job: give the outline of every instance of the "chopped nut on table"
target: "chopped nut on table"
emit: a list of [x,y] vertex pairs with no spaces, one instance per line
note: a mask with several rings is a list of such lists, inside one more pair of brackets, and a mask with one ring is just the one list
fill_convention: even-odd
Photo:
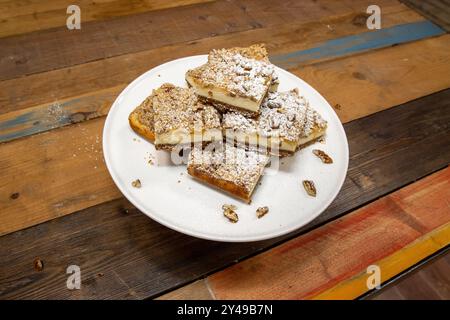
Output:
[[303,185],[305,189],[309,196],[316,197],[316,189],[313,181],[309,180],[303,180]]
[[314,149],[313,151],[312,149],[313,154],[320,158],[321,159],[323,163],[329,164],[333,163],[333,161],[331,157],[323,151],[318,149]]
[[34,261],[34,269],[39,272],[43,270],[44,266],[43,261],[41,259],[37,258]]
[[136,188],[141,188],[141,183],[139,179],[137,179],[132,182],[132,186]]
[[269,212],[269,208],[266,206],[262,207],[259,207],[256,211],[257,217],[260,218],[261,218]]

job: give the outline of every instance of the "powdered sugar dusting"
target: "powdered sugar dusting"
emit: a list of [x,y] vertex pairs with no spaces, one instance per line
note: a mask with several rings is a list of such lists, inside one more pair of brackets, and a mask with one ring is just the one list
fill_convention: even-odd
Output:
[[267,137],[278,137],[290,141],[295,141],[310,134],[315,125],[323,128],[326,126],[326,122],[314,109],[310,107],[309,102],[303,97],[299,95],[297,90],[292,90],[287,92],[280,92],[268,93],[261,106],[259,118],[255,120],[247,118],[238,113],[234,112],[226,113],[223,117],[223,125],[225,129],[230,129],[248,134],[258,133],[260,135]]
[[265,95],[271,85],[272,77],[274,73],[274,69],[273,65],[265,61],[248,58],[232,50],[222,49],[211,51],[209,56],[208,63],[198,68],[188,71],[188,74],[197,79],[206,87],[218,87],[226,90],[231,96],[236,95],[252,99],[254,101],[260,101]]

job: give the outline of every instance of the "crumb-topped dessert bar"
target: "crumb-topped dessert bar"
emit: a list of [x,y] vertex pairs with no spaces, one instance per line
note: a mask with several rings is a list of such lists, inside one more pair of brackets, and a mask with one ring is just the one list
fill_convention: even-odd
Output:
[[229,112],[223,115],[223,121],[224,134],[227,141],[233,141],[237,144],[243,144],[265,149],[274,154],[279,154],[284,155],[291,154],[308,143],[317,139],[325,133],[327,127],[327,123],[309,104],[304,97],[300,96],[297,89],[289,91],[269,93],[262,103],[259,117],[256,119],[249,118],[237,112]]
[[270,88],[274,86],[276,78],[274,71],[274,66],[268,61],[267,52],[264,46],[260,45],[256,45],[246,48],[236,48],[212,50],[209,55],[207,63],[197,68],[190,70],[186,73],[186,80],[195,90],[198,95],[213,102],[220,104],[220,107],[229,110],[234,110],[243,111],[254,116],[258,114],[260,105]]
[[250,202],[251,196],[263,172],[265,167],[269,160],[269,156],[242,149],[226,144],[218,144],[213,151],[208,145],[205,149],[198,147],[193,148],[190,154],[187,169],[190,175],[210,185],[227,192],[247,202]]
[[177,87],[171,84],[164,84],[154,91],[152,100],[154,115],[155,143],[156,149],[172,149],[173,146],[180,144],[190,144],[198,142],[217,141],[222,140],[222,133],[219,113],[215,108],[199,100],[192,88],[185,88]]

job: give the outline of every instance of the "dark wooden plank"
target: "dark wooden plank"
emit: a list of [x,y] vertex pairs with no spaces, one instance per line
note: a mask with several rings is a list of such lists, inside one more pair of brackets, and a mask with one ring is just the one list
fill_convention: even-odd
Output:
[[[66,67],[100,59],[141,51],[177,43],[241,31],[282,24],[288,21],[304,22],[317,20],[331,15],[335,16],[353,12],[364,12],[371,1],[365,0],[353,1],[347,0],[338,2],[326,0],[316,1],[285,1],[281,2],[252,0],[242,1],[230,0],[166,9],[113,19],[106,21],[95,21],[83,23],[81,30],[68,31],[65,26],[57,28],[15,36],[0,39],[0,81],[40,72]],[[380,0],[382,4],[391,5],[396,4],[395,0]]]
[[408,300],[417,299],[424,300],[429,299],[446,300],[450,300],[450,264],[448,260],[450,257],[450,252],[446,252],[433,260],[425,264],[404,276],[399,280],[384,288],[372,295],[368,300]]
[[[234,263],[311,229],[407,184],[448,165],[450,158],[450,89],[348,123],[345,127],[350,145],[351,158],[348,176],[342,190],[331,206],[313,222],[303,228],[283,237],[260,242],[230,244],[196,239],[165,228],[138,212],[124,198],[97,206],[17,232],[0,237],[0,298],[137,298],[152,297]],[[71,263],[81,266],[83,283],[81,291],[70,291],[66,289],[66,269]],[[37,256],[44,261],[44,270],[40,272],[33,270],[33,261]]]
[[427,1],[419,0],[399,0],[404,3],[424,16],[440,26],[448,32],[450,32],[450,2],[447,0],[425,0]]

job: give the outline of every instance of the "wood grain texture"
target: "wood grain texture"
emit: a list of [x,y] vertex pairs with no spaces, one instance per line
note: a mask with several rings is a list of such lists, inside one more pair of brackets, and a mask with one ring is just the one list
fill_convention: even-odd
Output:
[[31,1],[10,1],[0,2],[0,38],[15,35],[58,27],[66,27],[66,21],[69,16],[66,12],[68,6],[74,4],[80,7],[82,24],[91,21],[100,21],[122,16],[163,9],[211,1],[213,0],[173,0],[169,1],[163,0],[109,0],[98,2],[83,0],[75,2],[70,0],[57,0],[45,1],[33,0]]
[[[69,31],[64,27],[0,39],[0,80],[9,79],[31,74],[62,68],[119,55],[147,50],[178,43],[235,32],[284,24],[288,21],[306,22],[318,20],[331,15],[335,16],[353,12],[365,12],[370,0],[353,1],[347,0],[338,2],[326,0],[320,1],[286,1],[280,2],[252,0],[242,1],[233,0],[212,2],[155,11],[103,21],[84,22],[82,30]],[[393,5],[394,0],[379,0],[380,4]]]
[[[5,211],[0,217],[0,234],[7,233],[97,204],[117,198],[118,192],[111,179],[102,160],[100,144],[104,118],[100,118],[61,129],[0,145],[0,155],[5,155],[0,162],[0,178],[4,180],[0,190],[4,198],[0,199],[0,204],[4,205]],[[450,72],[447,51],[436,49],[450,44],[448,35],[434,39],[424,40],[421,47],[415,43],[351,57],[351,64],[345,58],[338,63],[332,61],[318,65],[320,73],[313,72],[307,67],[299,71],[301,77],[318,89],[334,106],[341,119],[345,122],[390,107],[407,96],[410,100],[439,89],[445,80],[450,81],[446,75],[445,70]],[[27,195],[20,201],[11,201],[7,198],[17,192]],[[346,87],[359,94],[350,94],[335,84],[345,80]],[[78,175],[81,167],[89,180],[97,183],[85,184],[83,175]],[[93,154],[89,150],[96,139],[97,154]],[[366,81],[354,76],[355,72],[367,75]],[[434,107],[449,108],[445,100]],[[441,81],[427,75],[432,70]],[[390,61],[387,57],[407,57]],[[19,174],[23,177],[19,182],[15,177]],[[24,175],[20,171],[23,166],[27,171]],[[367,70],[369,65],[373,66],[374,70]],[[399,133],[407,139],[406,132]],[[430,159],[431,164],[440,159]],[[322,73],[326,73],[328,77],[322,78]],[[406,88],[403,83],[411,84]],[[444,92],[440,97],[447,97]],[[434,60],[433,53],[438,55]],[[334,68],[326,68],[330,64]]]
[[214,299],[211,293],[207,283],[207,279],[202,279],[181,288],[168,293],[158,297],[156,300],[210,300]]
[[[450,167],[380,199],[354,212],[257,256],[251,258],[210,276],[208,280],[217,299],[306,299],[310,298],[331,299],[351,299],[359,296],[368,290],[366,283],[369,276],[366,271],[368,266],[375,265],[380,267],[382,283],[403,270],[403,259],[412,265],[450,243],[450,208],[447,201],[450,196]],[[421,248],[426,240],[432,244]],[[428,218],[432,211],[433,221]],[[437,230],[445,226],[443,231]],[[435,241],[429,241],[433,236]]]
[[410,7],[416,10],[428,19],[429,19],[443,28],[448,32],[450,32],[450,2],[447,0],[429,0],[425,1],[415,0],[399,0],[406,4]]
[[[365,26],[358,21],[362,18],[361,13],[350,13],[341,16],[333,17],[327,17],[318,21],[303,23],[296,21],[274,27],[259,28],[246,31],[195,40],[125,55],[103,59],[79,65],[0,82],[0,113],[5,113],[25,108],[49,103],[101,90],[128,83],[141,74],[155,66],[170,60],[186,56],[206,53],[213,48],[233,46],[245,46],[258,42],[266,42],[271,56],[316,47],[325,41],[354,34],[358,34],[367,30]],[[383,11],[384,26],[388,27],[400,24],[411,23],[424,20],[419,15],[404,6],[396,4]]]
[[[329,208],[312,223],[284,237],[260,242],[227,244],[193,238],[167,229],[138,212],[124,199],[115,200],[23,230],[2,236],[0,240],[0,256],[3,260],[0,266],[0,298],[136,298],[153,297],[170,289],[195,280],[320,225],[447,165],[450,159],[449,141],[450,89],[346,124],[345,128],[350,144],[351,158],[347,179],[339,195]],[[68,291],[65,286],[66,277],[65,268],[70,264],[77,264],[83,269],[83,285],[80,291]],[[81,184],[94,184],[96,189],[92,194],[98,197],[105,192],[105,186],[82,177],[67,183],[59,183],[59,189],[72,188],[72,198],[80,197],[76,191]],[[1,186],[1,208],[25,205],[22,188],[13,189],[21,195],[12,200],[11,191]],[[44,271],[37,273],[32,267],[32,262],[38,255],[46,265]],[[1,218],[12,210],[3,209]],[[57,191],[46,189],[41,195]],[[12,145],[23,140],[22,139],[5,144]],[[97,273],[104,273],[103,277],[97,277]],[[399,211],[408,210],[395,206]],[[56,248],[64,248],[63,253]],[[47,165],[52,166],[50,158]],[[87,123],[96,123],[96,119]],[[20,169],[24,165],[15,165]],[[79,170],[89,171],[85,168]]]

